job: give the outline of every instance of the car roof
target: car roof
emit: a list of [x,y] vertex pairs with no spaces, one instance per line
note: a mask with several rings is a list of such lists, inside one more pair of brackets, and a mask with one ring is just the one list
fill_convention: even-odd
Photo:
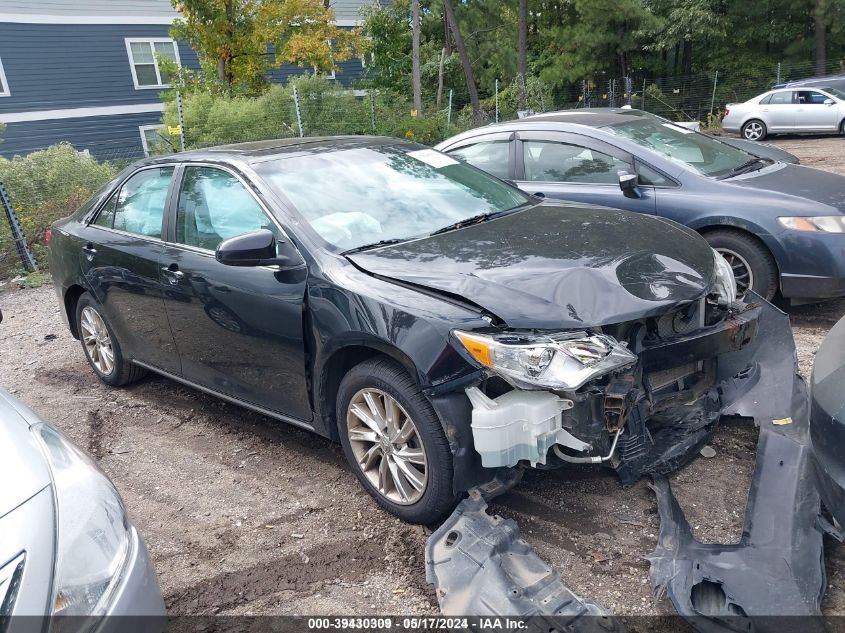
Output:
[[529,116],[514,122],[546,122],[565,123],[583,125],[591,127],[600,127],[617,123],[628,122],[633,118],[648,118],[639,111],[613,108],[584,108],[579,109],[559,111]]
[[200,161],[223,162],[232,161],[249,163],[299,154],[356,147],[369,147],[401,144],[412,148],[420,145],[402,139],[380,136],[349,135],[345,136],[300,137],[255,141],[223,145],[193,150],[151,158],[141,162],[137,165],[178,162]]

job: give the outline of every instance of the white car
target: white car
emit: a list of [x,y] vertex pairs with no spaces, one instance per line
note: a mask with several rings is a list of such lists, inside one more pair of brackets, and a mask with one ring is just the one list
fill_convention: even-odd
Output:
[[746,140],[759,141],[771,134],[784,133],[823,133],[827,132],[845,134],[845,92],[834,87],[792,87],[772,90],[742,103],[727,104],[721,127],[726,131],[740,133]]

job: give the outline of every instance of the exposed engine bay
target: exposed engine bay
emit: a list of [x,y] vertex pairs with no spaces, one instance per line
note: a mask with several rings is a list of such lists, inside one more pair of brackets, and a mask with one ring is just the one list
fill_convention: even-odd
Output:
[[[549,469],[564,463],[603,463],[616,471],[624,484],[632,484],[645,474],[666,474],[681,466],[702,447],[717,426],[721,408],[722,385],[717,376],[720,356],[741,350],[755,339],[761,304],[736,302],[727,308],[703,299],[661,316],[580,333],[566,352],[578,356],[584,368],[596,368],[597,377],[583,380],[588,373],[584,369],[560,370],[561,381],[568,380],[574,388],[541,389],[501,370],[464,389],[472,405],[472,437],[484,468],[528,466]],[[472,343],[484,344],[478,335]]]

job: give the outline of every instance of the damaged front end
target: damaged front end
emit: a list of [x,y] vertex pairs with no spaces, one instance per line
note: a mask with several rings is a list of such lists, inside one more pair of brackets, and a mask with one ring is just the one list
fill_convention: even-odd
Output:
[[646,474],[663,474],[675,470],[696,454],[715,430],[723,408],[722,391],[727,385],[719,369],[722,357],[741,351],[755,339],[762,303],[734,303],[728,308],[702,298],[660,317],[649,318],[588,331],[553,334],[477,332],[455,332],[455,336],[472,358],[490,370],[474,384],[464,386],[470,404],[473,447],[485,469],[525,466],[548,468],[568,463],[602,463],[614,469],[624,484],[630,485]]
[[[525,389],[491,375],[465,388],[472,405],[472,432],[484,467],[498,468],[499,483],[475,490],[427,543],[428,578],[438,589],[442,608],[454,613],[457,607],[469,609],[465,614],[502,613],[549,616],[558,613],[557,601],[566,607],[559,613],[567,618],[604,612],[565,589],[556,575],[527,573],[532,569],[547,569],[514,533],[517,526],[486,515],[478,495],[489,497],[513,484],[500,473],[526,466],[553,467],[561,462],[604,463],[616,471],[623,483],[632,483],[645,474],[653,475],[661,523],[657,549],[648,557],[656,596],[667,595],[678,613],[700,631],[781,631],[784,624],[771,616],[817,616],[825,582],[819,497],[810,460],[807,389],[798,373],[789,317],[751,292],[746,302],[723,308],[703,302],[655,323],[647,321],[602,329],[601,335],[628,351],[635,360],[585,382],[573,390]],[[742,539],[735,545],[698,544],[664,475],[687,463],[708,440],[722,416],[750,419],[760,428],[760,439]],[[468,575],[486,582],[455,593],[456,580]],[[819,617],[802,620],[802,630],[824,630]],[[531,563],[513,569],[513,555]],[[555,597],[548,604],[535,599],[547,593]],[[592,627],[593,617],[578,624]]]

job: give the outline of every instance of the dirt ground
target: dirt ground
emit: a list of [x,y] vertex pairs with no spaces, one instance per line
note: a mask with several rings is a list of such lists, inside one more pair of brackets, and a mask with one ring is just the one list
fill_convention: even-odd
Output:
[[[437,614],[436,598],[424,578],[424,543],[431,529],[403,524],[379,509],[358,484],[337,446],[316,436],[228,404],[154,375],[129,388],[115,389],[102,385],[88,368],[80,346],[63,326],[53,288],[0,292],[4,321],[0,327],[0,383],[94,455],[119,488],[134,522],[148,543],[171,614]],[[654,547],[658,523],[655,500],[645,481],[625,490],[611,473],[586,468],[529,473],[516,489],[496,502],[493,511],[517,520],[526,539],[574,591],[621,615],[671,613],[671,606],[652,597],[645,557]],[[673,484],[700,541],[729,542],[739,539],[756,444],[756,431],[748,426],[722,426],[713,440],[715,458],[699,458],[674,476]],[[815,353],[826,332],[845,312],[845,300],[790,308],[803,373],[809,375]],[[842,138],[792,138],[776,141],[808,165],[845,174],[845,155]],[[829,587],[823,608],[827,614],[845,614],[845,549],[831,546],[826,559]]]

